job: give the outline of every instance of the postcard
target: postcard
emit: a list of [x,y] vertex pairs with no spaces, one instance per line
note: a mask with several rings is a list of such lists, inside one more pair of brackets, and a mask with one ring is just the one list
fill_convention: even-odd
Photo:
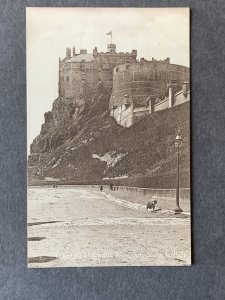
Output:
[[28,268],[69,267],[140,266],[191,266],[191,251],[190,114],[190,8],[60,8],[30,7],[26,9],[27,65],[27,131],[28,165],[27,227]]

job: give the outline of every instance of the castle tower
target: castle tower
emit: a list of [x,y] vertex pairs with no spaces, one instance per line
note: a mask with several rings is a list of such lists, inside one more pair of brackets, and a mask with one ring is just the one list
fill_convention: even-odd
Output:
[[109,43],[107,47],[108,51],[108,52],[112,53],[116,53],[116,45],[112,43],[110,43],[110,45]]

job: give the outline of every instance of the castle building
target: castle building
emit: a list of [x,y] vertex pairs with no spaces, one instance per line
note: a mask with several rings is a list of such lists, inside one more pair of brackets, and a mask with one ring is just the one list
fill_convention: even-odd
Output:
[[97,47],[94,48],[92,53],[88,55],[87,50],[83,49],[77,54],[74,46],[72,53],[70,48],[66,48],[66,57],[62,60],[59,59],[59,84],[58,82],[59,97],[71,100],[77,103],[86,99],[92,94],[93,95],[97,90],[100,87],[106,90],[110,95],[113,82],[113,68],[121,64],[134,63],[136,62],[137,52],[135,49],[130,53],[116,52],[116,45],[111,43],[107,48],[108,52],[98,52]]
[[[170,59],[168,58],[162,61],[157,61],[153,57],[151,61],[147,61],[141,58],[140,62],[136,62],[131,64],[125,64],[115,67],[113,71],[113,85],[109,108],[110,110],[110,115],[115,118],[118,124],[125,127],[130,127],[137,121],[144,116],[153,112],[178,105],[174,103],[183,102],[176,100],[178,96],[177,92],[181,90],[184,82],[188,83],[190,80],[189,68],[180,65],[170,64]],[[186,97],[184,101],[188,101],[188,97]]]
[[137,49],[130,52],[116,52],[116,44],[110,43],[107,48],[108,52],[98,52],[97,47],[94,48],[92,53],[88,55],[87,50],[83,49],[77,54],[74,47],[66,49],[66,56],[63,60],[59,59],[59,81],[58,86],[60,98],[71,100],[77,105],[81,105],[101,89],[110,96],[109,110],[110,114],[121,126],[128,127],[132,126],[135,122],[144,116],[163,109],[170,108],[174,106],[190,100],[190,91],[189,87],[190,77],[190,73],[189,68],[181,65],[171,64],[169,57],[162,61],[156,60],[153,57],[151,61],[148,61],[143,58],[139,61],[137,59]]

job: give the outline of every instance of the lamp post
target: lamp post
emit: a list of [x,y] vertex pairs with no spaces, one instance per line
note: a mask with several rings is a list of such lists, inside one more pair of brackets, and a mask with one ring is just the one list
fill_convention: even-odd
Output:
[[175,139],[175,146],[177,149],[177,177],[176,194],[176,207],[174,211],[178,213],[184,211],[180,208],[179,203],[179,148],[181,147],[182,143],[182,138],[179,131],[178,132],[178,133]]

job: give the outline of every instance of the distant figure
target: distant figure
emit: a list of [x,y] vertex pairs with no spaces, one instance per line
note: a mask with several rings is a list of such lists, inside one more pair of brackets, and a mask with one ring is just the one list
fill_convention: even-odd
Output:
[[156,203],[157,203],[157,200],[152,201],[148,202],[146,209],[147,210],[148,209],[152,209],[152,211],[154,211]]
[[103,190],[103,186],[101,184],[100,189],[101,193]]
[[110,190],[113,191],[113,183],[110,183]]

